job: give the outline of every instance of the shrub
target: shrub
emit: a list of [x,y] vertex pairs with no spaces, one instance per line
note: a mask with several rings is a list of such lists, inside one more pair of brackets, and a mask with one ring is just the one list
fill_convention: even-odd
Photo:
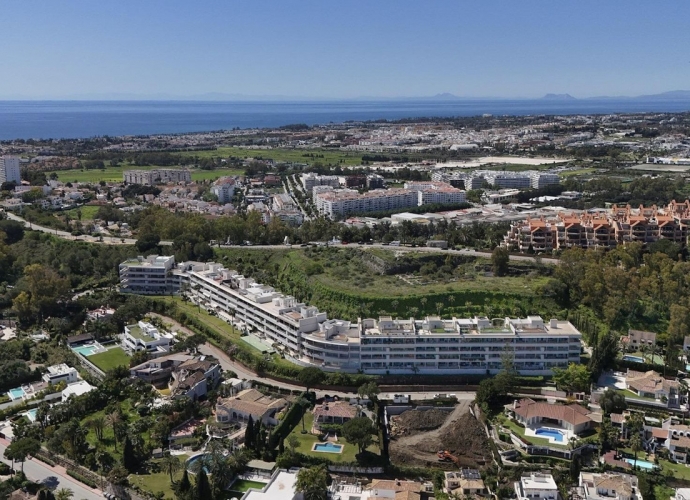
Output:
[[71,477],[83,483],[92,488],[96,488],[97,487],[97,483],[88,478],[87,478],[82,475],[72,471],[73,470],[67,469],[67,474]]

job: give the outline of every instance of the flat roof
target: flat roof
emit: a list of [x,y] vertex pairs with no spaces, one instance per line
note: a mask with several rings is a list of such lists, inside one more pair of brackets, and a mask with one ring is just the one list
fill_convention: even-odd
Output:
[[275,474],[263,491],[255,491],[250,489],[242,496],[242,500],[292,500],[295,494],[295,484],[297,480],[297,474],[292,472],[282,470]]
[[127,327],[131,336],[137,339],[144,341],[151,341],[155,339],[149,335],[143,332],[143,330],[137,325],[128,325]]

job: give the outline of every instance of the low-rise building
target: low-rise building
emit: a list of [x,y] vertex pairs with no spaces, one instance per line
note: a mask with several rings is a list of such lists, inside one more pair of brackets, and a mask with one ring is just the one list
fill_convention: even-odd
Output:
[[660,374],[654,371],[640,372],[628,369],[625,378],[626,388],[631,391],[644,398],[652,398],[658,401],[663,402],[670,406],[678,406],[679,391],[680,383],[676,380],[670,380],[665,378]]
[[319,405],[316,405],[313,411],[313,424],[315,428],[320,429],[323,424],[343,424],[358,416],[358,409],[347,401],[336,401],[334,402],[325,402]]
[[630,329],[629,328],[628,335],[621,338],[621,342],[630,350],[638,350],[641,348],[655,345],[657,334],[653,332]]
[[173,341],[173,335],[169,333],[160,331],[154,325],[140,320],[137,324],[125,326],[122,338],[122,345],[125,350],[130,352],[145,351],[153,356],[160,356],[167,353],[172,345]]
[[545,402],[537,402],[528,398],[526,399],[516,400],[512,404],[506,405],[507,412],[526,427],[537,427],[541,425],[548,424],[554,425],[567,430],[575,434],[579,434],[592,428],[594,424],[594,420],[588,416],[592,413],[586,408],[577,404],[564,405],[560,404],[553,404]]
[[580,494],[584,500],[642,500],[642,496],[639,490],[637,477],[633,475],[616,473],[595,473],[581,472],[579,479],[579,484]]
[[68,384],[79,381],[79,372],[73,367],[69,367],[66,363],[56,365],[50,366],[47,369],[47,373],[43,374],[42,379],[45,382],[54,385],[56,385],[61,382]]
[[120,291],[126,293],[148,294],[165,295],[173,292],[173,282],[170,278],[175,264],[174,256],[162,256],[152,255],[145,258],[141,256],[121,263],[119,267],[120,285]]
[[552,474],[534,473],[521,476],[520,480],[514,483],[515,490],[518,500],[558,500],[558,488]]
[[484,496],[488,494],[488,490],[478,470],[474,469],[462,469],[459,471],[445,472],[444,483],[444,491],[450,495],[455,495],[460,498],[464,498],[480,496]]
[[203,356],[200,358],[196,358],[185,361],[174,368],[171,374],[172,378],[169,385],[170,391],[172,397],[188,397],[193,400],[206,397],[208,391],[214,389],[220,381],[222,372],[220,365],[214,360]]
[[85,380],[81,380],[67,385],[67,386],[61,393],[61,400],[64,402],[72,396],[80,396],[97,388],[84,381]]
[[169,182],[191,182],[191,174],[189,170],[185,169],[152,169],[148,170],[127,170],[123,172],[123,179],[125,183],[132,184],[150,185],[161,184],[165,184]]
[[134,367],[130,368],[130,376],[138,378],[152,384],[157,387],[166,387],[174,369],[178,366],[187,361],[194,359],[192,355],[181,353],[174,353],[150,359],[143,363]]
[[225,177],[217,180],[211,187],[211,192],[218,198],[218,202],[222,204],[229,203],[232,201],[234,194],[236,183],[234,179],[229,177]]
[[218,422],[225,423],[234,421],[243,422],[248,422],[250,415],[254,422],[262,421],[264,425],[276,425],[278,422],[275,415],[278,411],[287,406],[287,401],[282,398],[273,398],[265,395],[254,389],[246,389],[235,396],[223,399],[216,405],[216,418]]

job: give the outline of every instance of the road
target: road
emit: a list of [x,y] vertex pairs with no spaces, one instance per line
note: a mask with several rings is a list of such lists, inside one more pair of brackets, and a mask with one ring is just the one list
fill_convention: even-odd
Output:
[[[227,370],[235,372],[238,378],[255,381],[282,389],[299,392],[304,391],[304,386],[277,381],[272,379],[258,376],[256,373],[244,366],[230,359],[228,355],[220,349],[208,343],[199,346],[199,351],[204,354],[213,356],[218,359],[223,370]],[[328,395],[343,398],[349,398],[356,397],[356,393],[352,392],[342,392],[331,390],[315,390],[316,394],[318,398]],[[405,391],[405,394],[411,395],[412,399],[420,400],[433,399],[436,393],[423,391]],[[459,400],[465,400],[470,401],[475,399],[475,393],[466,391],[464,392],[452,391]],[[393,395],[382,393],[379,397],[382,399],[393,399]]]
[[[28,478],[36,482],[44,483],[52,489],[69,488],[74,493],[73,500],[103,500],[103,496],[101,490],[92,489],[66,475],[64,468],[60,467],[53,468],[38,460],[34,459],[29,459],[24,464],[24,472]],[[0,456],[4,462],[11,466],[11,461],[4,459],[4,452],[9,442],[0,438]],[[21,464],[14,464],[17,470],[21,470]]]
[[[491,252],[479,251],[472,249],[463,249],[457,250],[453,249],[443,250],[437,248],[394,246],[380,244],[362,245],[354,244],[344,245],[340,243],[329,243],[329,246],[340,248],[358,248],[364,250],[375,249],[399,252],[440,253],[491,258]],[[137,240],[132,238],[102,237],[95,237],[90,235],[74,236],[67,232],[41,226],[32,223],[10,212],[5,212],[9,219],[24,223],[25,227],[57,236],[64,239],[114,245],[134,245]],[[509,255],[511,261],[536,261],[539,257],[542,263],[555,265],[559,263],[558,259],[547,257],[541,257],[522,255]],[[259,250],[289,248],[285,245],[255,245],[251,246],[229,245],[219,245],[220,248],[241,248],[247,250]],[[163,246],[172,246],[172,241],[161,240],[159,244]]]

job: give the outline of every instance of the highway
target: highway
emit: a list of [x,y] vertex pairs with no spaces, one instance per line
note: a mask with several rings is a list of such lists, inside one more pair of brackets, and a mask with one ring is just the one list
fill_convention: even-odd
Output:
[[[368,245],[333,243],[328,243],[328,246],[339,248],[358,248],[362,250],[375,249],[399,252],[440,253],[490,258],[492,252],[478,251],[471,249],[454,249],[442,250],[437,248],[394,246],[377,243]],[[9,219],[24,223],[26,228],[51,234],[64,239],[75,241],[84,241],[90,243],[116,245],[134,245],[137,240],[132,238],[123,238],[104,236],[100,238],[89,235],[75,236],[67,232],[41,226],[32,223],[10,212],[5,212]],[[230,245],[219,245],[219,247],[228,249],[239,248],[246,250],[269,250],[290,248],[290,245],[254,245],[250,246]],[[539,257],[543,264],[557,265],[560,260],[549,257],[541,257],[522,255],[510,255],[510,261],[536,261]],[[172,246],[172,241],[161,240],[159,244],[163,246]],[[292,245],[293,248],[299,248],[299,245]]]
[[[92,489],[70,477],[65,473],[65,469],[61,467],[52,467],[36,459],[28,459],[24,464],[24,472],[28,478],[36,482],[42,483],[54,490],[61,488],[69,488],[74,494],[72,498],[75,500],[103,500],[103,496],[101,491],[96,489]],[[0,438],[0,456],[3,462],[11,466],[11,461],[6,460],[3,453],[10,442]],[[21,470],[21,463],[15,463],[15,470]]]

